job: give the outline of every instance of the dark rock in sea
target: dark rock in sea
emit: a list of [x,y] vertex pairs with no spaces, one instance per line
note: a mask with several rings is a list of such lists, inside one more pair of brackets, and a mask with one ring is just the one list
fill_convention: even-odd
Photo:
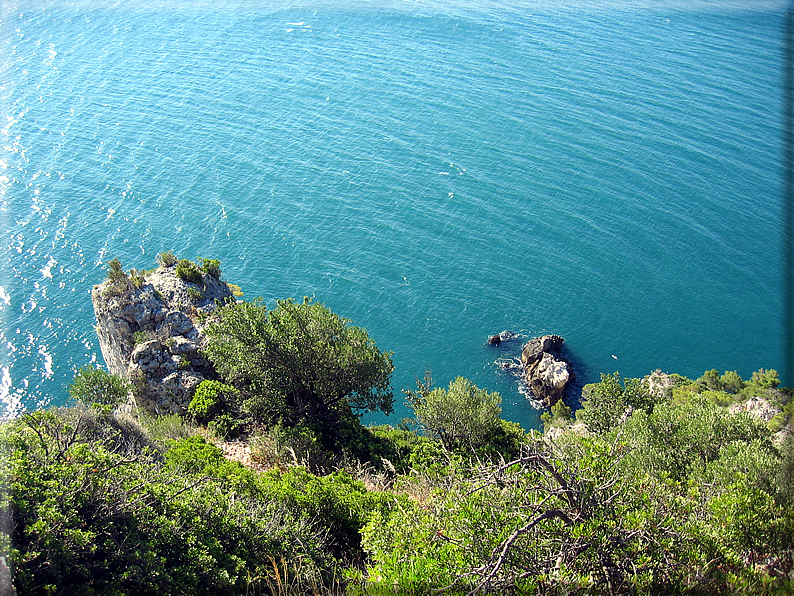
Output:
[[489,337],[488,342],[489,345],[496,346],[500,345],[501,341],[500,335],[494,335]]
[[548,335],[531,339],[523,348],[521,359],[524,367],[525,380],[530,390],[536,399],[543,402],[546,407],[550,407],[560,400],[565,389],[569,382],[573,377],[572,369],[568,361],[562,357],[561,350],[564,339],[556,335]]

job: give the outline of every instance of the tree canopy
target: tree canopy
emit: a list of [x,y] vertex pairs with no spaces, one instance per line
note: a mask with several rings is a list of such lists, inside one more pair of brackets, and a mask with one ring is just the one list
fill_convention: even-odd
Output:
[[393,411],[393,396],[390,386],[390,377],[394,369],[390,352],[381,352],[364,329],[351,325],[351,321],[336,315],[322,304],[306,298],[301,304],[291,300],[279,300],[271,311],[260,300],[225,305],[205,329],[208,341],[204,351],[224,380],[242,392],[244,409],[257,420],[294,424],[310,418],[324,424],[333,423],[352,410],[358,412],[381,411],[388,414]]
[[491,393],[479,388],[466,378],[458,377],[451,382],[448,389],[440,388],[430,389],[431,382],[428,374],[424,383],[419,382],[418,391],[405,391],[409,405],[413,410],[419,422],[430,435],[440,438],[445,447],[449,449],[461,446],[476,448],[483,444],[500,427],[501,405],[501,396],[496,392]]

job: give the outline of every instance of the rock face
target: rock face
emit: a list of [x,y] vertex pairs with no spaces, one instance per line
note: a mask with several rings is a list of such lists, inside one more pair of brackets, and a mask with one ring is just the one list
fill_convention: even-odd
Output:
[[657,369],[643,379],[643,381],[647,386],[650,392],[658,398],[661,399],[671,396],[672,389],[675,384],[674,378],[658,369]]
[[561,350],[564,338],[554,335],[548,335],[532,339],[524,346],[521,357],[526,381],[533,395],[547,407],[551,407],[561,399],[564,390],[573,375],[570,365],[566,360],[561,357]]
[[217,304],[234,298],[226,283],[204,273],[199,283],[192,283],[176,277],[175,266],[160,268],[146,275],[137,288],[128,277],[106,281],[92,289],[91,295],[97,322],[96,329],[101,350],[109,371],[130,381],[133,388],[133,397],[137,405],[153,413],[161,414],[183,412],[192,398],[196,386],[205,378],[215,376],[213,367],[199,352],[204,339],[199,318],[217,309]]

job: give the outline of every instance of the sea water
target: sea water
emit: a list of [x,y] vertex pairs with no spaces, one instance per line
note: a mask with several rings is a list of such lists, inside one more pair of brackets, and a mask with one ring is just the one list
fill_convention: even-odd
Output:
[[[445,386],[458,374],[504,397],[504,417],[537,428],[540,412],[496,362],[517,357],[526,338],[549,333],[562,335],[580,386],[616,369],[625,377],[643,376],[655,369],[697,377],[706,369],[736,370],[745,378],[760,367],[781,367],[781,225],[782,3],[678,4],[523,2],[175,2],[7,2],[2,3],[2,153],[0,168],[3,266],[0,281],[0,411],[5,416],[67,400],[66,388],[76,368],[101,361],[89,291],[105,277],[105,262],[117,256],[125,268],[152,269],[158,252],[172,249],[179,257],[221,259],[224,279],[240,285],[248,298],[312,297],[367,330],[381,349],[393,351],[396,414],[371,420],[395,422],[409,413],[400,394],[430,369],[436,386]],[[521,339],[490,348],[486,338],[505,329],[521,334]]]

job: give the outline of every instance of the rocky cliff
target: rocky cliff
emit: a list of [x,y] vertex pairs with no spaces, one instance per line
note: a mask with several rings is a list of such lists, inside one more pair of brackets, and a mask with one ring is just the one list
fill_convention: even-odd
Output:
[[535,398],[543,403],[546,407],[550,407],[560,400],[567,385],[573,376],[571,366],[561,355],[561,350],[564,338],[554,335],[548,335],[531,339],[524,346],[521,357],[526,382]]
[[196,270],[194,282],[177,277],[175,264],[142,274],[133,271],[129,276],[118,270],[101,284],[93,287],[91,294],[97,322],[96,329],[101,350],[109,371],[130,381],[132,388],[132,397],[137,405],[153,413],[161,414],[184,412],[196,386],[205,378],[215,378],[214,368],[200,353],[203,340],[201,321],[221,303],[234,298],[230,287],[215,276]]

